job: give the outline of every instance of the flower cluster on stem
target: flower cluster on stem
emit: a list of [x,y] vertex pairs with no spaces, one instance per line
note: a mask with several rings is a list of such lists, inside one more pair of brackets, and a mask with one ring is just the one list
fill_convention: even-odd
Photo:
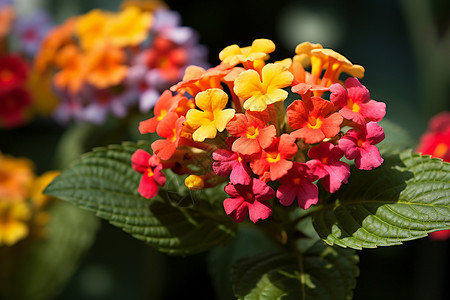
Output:
[[[322,184],[327,192],[334,193],[347,182],[350,175],[350,165],[341,159],[353,160],[357,169],[370,170],[379,166],[383,161],[376,145],[384,139],[384,133],[378,122],[385,116],[385,104],[371,99],[368,90],[357,80],[365,74],[363,67],[353,64],[343,56],[330,49],[325,49],[319,44],[303,43],[297,46],[294,57],[268,64],[269,54],[276,50],[274,43],[266,39],[257,39],[250,46],[241,48],[237,45],[228,46],[219,54],[222,64],[206,70],[195,66],[188,67],[183,80],[164,92],[156,104],[154,117],[141,123],[140,128],[141,133],[155,132],[163,139],[155,141],[152,146],[153,155],[147,154],[150,161],[155,157],[178,174],[189,174],[188,187],[195,189],[212,187],[222,182],[228,182],[224,190],[229,196],[223,203],[225,212],[237,222],[245,221],[247,214],[253,223],[267,218],[272,215],[271,200],[276,198],[282,206],[289,206],[295,202],[304,210],[318,202],[318,182]],[[297,99],[289,103],[285,103],[290,93]],[[339,79],[343,72],[350,76],[344,82]],[[160,145],[166,145],[162,151]]]

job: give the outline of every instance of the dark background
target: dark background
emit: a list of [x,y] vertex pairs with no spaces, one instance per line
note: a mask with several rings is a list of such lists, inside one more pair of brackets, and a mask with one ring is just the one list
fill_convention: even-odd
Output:
[[[209,57],[212,65],[219,64],[218,53],[225,47],[232,44],[247,46],[256,38],[269,38],[275,42],[277,49],[271,58],[275,60],[293,56],[295,45],[303,41],[319,42],[326,48],[332,48],[345,56],[354,63],[363,65],[367,71],[361,82],[370,89],[372,99],[387,102],[387,118],[405,127],[416,141],[425,130],[428,118],[443,110],[450,110],[450,31],[450,1],[443,0],[421,1],[362,0],[356,1],[269,1],[259,0],[195,1],[166,1],[170,8],[181,13],[184,25],[192,27],[198,31],[201,43],[209,47]],[[160,254],[104,221],[95,244],[70,282],[58,299],[114,300],[121,299],[214,299],[214,293],[205,263],[206,254],[186,258],[168,257]],[[360,274],[353,299],[450,299],[450,289],[447,283],[450,277],[449,242],[433,242],[426,238],[416,241],[408,242],[403,246],[360,251]],[[3,152],[34,159],[40,172],[50,168],[55,145],[64,130],[51,124],[44,123],[3,133],[1,140]],[[86,12],[93,8],[116,10],[120,1],[97,0],[69,1],[50,0],[42,5],[54,12],[60,21],[68,16]],[[30,149],[27,145],[34,142],[42,145],[37,149]],[[429,15],[421,5],[431,8]]]

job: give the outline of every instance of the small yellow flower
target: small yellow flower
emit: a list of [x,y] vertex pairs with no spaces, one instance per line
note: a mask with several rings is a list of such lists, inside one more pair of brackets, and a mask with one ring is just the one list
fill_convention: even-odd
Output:
[[29,229],[27,223],[31,217],[31,212],[29,207],[26,202],[21,202],[15,203],[7,201],[0,201],[0,246],[4,245],[11,246],[27,236],[29,232]]
[[268,57],[268,53],[275,51],[275,44],[271,40],[265,39],[257,39],[253,41],[252,46],[241,48],[235,44],[225,48],[219,53],[219,57],[222,62],[227,64],[231,66],[234,66],[240,63],[245,63],[249,61],[255,61],[269,58]]
[[99,43],[106,41],[110,23],[112,22],[113,14],[105,12],[99,9],[95,9],[78,18],[75,30],[76,33],[80,39],[81,45],[84,49],[89,49]]
[[33,185],[31,189],[31,197],[30,195],[31,200],[34,205],[38,210],[44,207],[47,203],[53,199],[53,197],[46,195],[42,194],[44,190],[47,186],[54,178],[60,174],[60,172],[58,171],[47,171],[36,179],[33,183]]
[[152,24],[153,18],[151,13],[142,11],[138,8],[134,6],[127,6],[124,10],[117,15],[112,22],[109,31],[109,36],[112,43],[117,47],[132,46],[138,45],[146,39],[148,35],[148,31]]
[[222,89],[213,88],[196,94],[195,101],[196,106],[203,110],[191,109],[186,113],[186,122],[195,130],[192,136],[193,140],[197,142],[202,142],[207,138],[216,138],[217,131],[221,132],[225,129],[228,122],[235,116],[235,109],[225,109],[228,101],[228,96]]
[[234,91],[236,95],[246,100],[243,105],[244,109],[252,111],[264,111],[267,107],[268,104],[272,104],[276,102],[284,101],[289,94],[281,88],[289,87],[293,80],[293,75],[280,63],[275,64],[268,64],[263,67],[261,76],[254,70],[247,70],[241,73],[235,81]]
[[191,190],[200,190],[204,189],[205,184],[204,180],[200,176],[194,175],[189,175],[185,180],[185,185]]

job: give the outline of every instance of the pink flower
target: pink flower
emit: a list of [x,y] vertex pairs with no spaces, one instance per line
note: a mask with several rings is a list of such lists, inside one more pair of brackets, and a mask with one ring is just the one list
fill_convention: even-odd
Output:
[[315,170],[315,174],[320,178],[324,187],[328,192],[333,193],[339,189],[342,183],[346,183],[350,175],[350,168],[348,164],[340,161],[344,153],[339,147],[329,143],[320,143],[319,145],[310,149],[307,155],[314,160],[307,161],[307,164]]
[[220,176],[226,177],[230,176],[230,182],[233,184],[249,185],[251,181],[250,170],[244,159],[240,155],[239,153],[233,152],[228,149],[219,149],[214,152],[212,157],[215,161],[212,166],[215,173]]
[[152,156],[147,152],[141,149],[139,149],[132,155],[131,160],[133,169],[137,172],[143,174],[139,186],[138,191],[140,195],[148,199],[152,198],[156,196],[158,192],[158,186],[164,186],[166,179],[165,175],[161,171],[163,167],[158,157],[154,155]]
[[241,185],[239,184],[235,185],[231,183],[225,186],[225,192],[232,197],[225,199],[223,204],[226,213],[230,216],[237,222],[243,222],[248,213],[249,214],[250,220],[255,223],[259,220],[263,220],[271,216],[272,212],[270,205],[266,202],[275,196],[273,189],[259,179],[253,179],[249,185]]
[[443,241],[449,239],[450,237],[450,230],[443,230],[439,231],[433,232],[429,234],[431,240],[439,241]]
[[294,162],[293,166],[283,178],[279,179],[281,185],[277,191],[277,197],[282,205],[287,206],[291,205],[296,197],[297,198],[298,204],[302,209],[308,209],[312,204],[316,204],[318,201],[318,187],[312,182],[318,179],[313,170],[305,163]]
[[370,170],[380,166],[383,161],[378,149],[375,145],[382,141],[386,137],[381,126],[374,122],[370,122],[364,126],[360,127],[359,131],[352,129],[347,132],[339,141],[339,147],[344,153],[346,158],[351,160],[355,159],[355,166],[359,169],[366,170]]
[[369,92],[367,88],[361,84],[357,78],[348,78],[345,82],[345,86],[347,90],[341,85],[338,83],[331,85],[329,89],[331,93],[330,98],[331,102],[338,107],[341,108],[339,112],[345,119],[351,120],[361,125],[371,121],[378,122],[382,120],[386,112],[386,107],[385,103],[372,100],[370,98]]

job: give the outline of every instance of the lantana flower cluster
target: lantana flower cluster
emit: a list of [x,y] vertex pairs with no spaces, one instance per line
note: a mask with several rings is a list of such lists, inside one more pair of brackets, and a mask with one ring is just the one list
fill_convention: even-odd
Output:
[[0,152],[0,247],[7,246],[12,246],[26,238],[43,238],[46,234],[44,227],[48,222],[50,218],[48,210],[54,198],[44,195],[42,192],[47,185],[60,173],[56,171],[49,171],[39,176],[35,176],[33,163],[29,160],[24,158],[16,158],[11,156],[5,155]]
[[[272,198],[284,206],[291,206],[295,201],[303,210],[318,202],[318,183],[322,184],[327,193],[335,193],[350,177],[350,165],[342,159],[353,160],[355,167],[362,170],[370,170],[379,166],[383,161],[376,145],[384,139],[383,129],[378,123],[385,115],[385,104],[371,99],[368,89],[357,80],[365,75],[363,67],[355,65],[338,53],[319,44],[305,42],[296,46],[294,57],[271,63],[267,62],[269,56],[275,49],[275,43],[266,39],[256,39],[251,46],[241,48],[237,44],[226,47],[218,54],[222,64],[206,70],[197,66],[190,66],[186,70],[183,80],[164,92],[155,105],[154,117],[140,123],[139,130],[143,134],[156,132],[161,138],[152,143],[153,155],[141,150],[136,151],[132,157],[132,165],[137,172],[143,173],[138,192],[146,198],[154,198],[165,181],[163,169],[169,168],[177,174],[188,174],[185,183],[188,188],[196,190],[207,188],[226,182],[225,191],[229,196],[223,203],[224,211],[237,222],[245,221],[247,214],[252,222],[268,218],[272,213]],[[349,77],[344,81],[339,80],[343,73]],[[294,101],[286,100],[290,94]]]
[[36,58],[36,68],[42,74],[53,74],[53,84],[58,95],[62,100],[55,113],[58,120],[67,121],[73,119],[98,123],[103,123],[109,112],[119,117],[125,116],[130,108],[138,103],[142,112],[148,112],[154,105],[162,91],[181,79],[185,69],[190,63],[203,65],[206,54],[205,48],[198,44],[196,32],[190,28],[180,26],[180,18],[177,13],[154,5],[146,6],[144,2],[126,1],[119,12],[112,12],[96,9],[82,15],[73,17],[51,30],[44,40]]

